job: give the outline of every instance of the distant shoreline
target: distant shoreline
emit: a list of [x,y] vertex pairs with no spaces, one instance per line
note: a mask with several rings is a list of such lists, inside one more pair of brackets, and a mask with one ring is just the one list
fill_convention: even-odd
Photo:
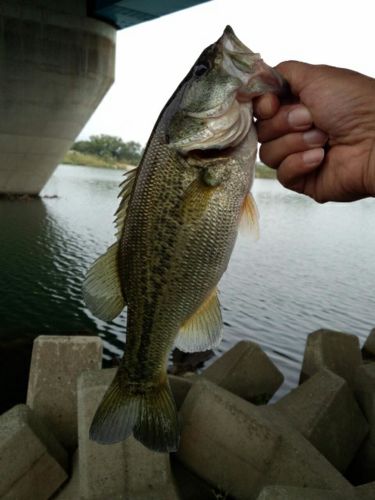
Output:
[[104,168],[120,170],[128,170],[134,168],[135,165],[131,165],[127,163],[106,158],[99,157],[99,156],[81,153],[77,151],[70,150],[65,156],[61,163],[66,165],[79,166],[84,166]]
[[276,174],[276,170],[270,168],[258,161],[256,165],[255,178],[268,179],[275,179],[277,178]]
[[[125,171],[134,168],[134,166],[123,162],[119,162],[109,159],[102,158],[98,156],[86,154],[70,150],[65,156],[61,164],[76,166],[84,166],[104,168],[119,170],[123,170]],[[255,177],[263,179],[276,179],[276,171],[259,162],[257,162]]]

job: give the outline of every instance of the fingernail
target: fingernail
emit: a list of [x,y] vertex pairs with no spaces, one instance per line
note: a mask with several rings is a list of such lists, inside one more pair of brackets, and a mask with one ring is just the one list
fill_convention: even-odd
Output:
[[303,134],[303,139],[306,144],[311,147],[317,147],[321,146],[325,143],[327,139],[327,135],[323,132],[317,129],[313,129],[308,131]]
[[292,109],[288,114],[288,122],[291,127],[295,128],[303,127],[312,123],[312,117],[310,111],[306,107],[302,106],[297,107]]
[[302,156],[303,163],[307,166],[315,166],[319,164],[323,160],[324,156],[324,150],[323,148],[320,148],[316,149],[312,149],[304,152]]

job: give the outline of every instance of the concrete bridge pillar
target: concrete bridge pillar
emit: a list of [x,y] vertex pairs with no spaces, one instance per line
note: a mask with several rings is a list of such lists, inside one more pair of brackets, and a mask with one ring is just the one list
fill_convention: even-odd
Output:
[[114,80],[116,30],[103,22],[86,17],[86,0],[0,0],[0,193],[29,194],[38,194],[58,164],[94,111]]

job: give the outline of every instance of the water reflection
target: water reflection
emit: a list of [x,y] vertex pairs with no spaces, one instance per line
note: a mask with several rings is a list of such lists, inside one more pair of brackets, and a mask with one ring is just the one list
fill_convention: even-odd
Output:
[[[254,192],[261,216],[261,236],[258,242],[239,237],[229,268],[220,285],[226,336],[216,353],[222,353],[243,338],[258,342],[286,375],[286,383],[282,391],[296,383],[307,333],[322,327],[356,333],[362,340],[374,325],[375,299],[372,291],[375,280],[375,264],[373,260],[375,203],[372,199],[345,205],[336,204],[318,205],[311,200],[284,190],[274,181],[256,180]],[[6,332],[21,336],[26,334],[86,332],[99,333],[105,341],[105,359],[121,355],[125,336],[126,313],[112,322],[99,321],[86,309],[81,296],[81,286],[88,266],[112,243],[114,233],[113,220],[122,172],[65,166],[59,167],[43,194],[59,196],[51,199],[24,201],[0,201],[0,228],[2,239],[0,251],[2,295],[0,307],[2,335]]]

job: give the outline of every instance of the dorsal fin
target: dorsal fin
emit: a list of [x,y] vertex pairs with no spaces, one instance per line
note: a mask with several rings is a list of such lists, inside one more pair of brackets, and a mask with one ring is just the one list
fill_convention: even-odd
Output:
[[175,341],[175,347],[185,352],[191,352],[202,351],[214,348],[220,343],[222,336],[222,320],[219,300],[216,287],[198,309],[182,326]]
[[123,231],[128,206],[130,198],[133,188],[137,172],[137,167],[126,173],[124,179],[120,185],[121,190],[118,196],[121,200],[118,208],[115,214],[115,219],[116,235],[117,239],[119,239]]
[[241,215],[239,227],[240,231],[245,234],[249,234],[253,236],[257,239],[259,238],[259,213],[257,208],[256,203],[251,193],[248,193],[244,199],[241,210]]

